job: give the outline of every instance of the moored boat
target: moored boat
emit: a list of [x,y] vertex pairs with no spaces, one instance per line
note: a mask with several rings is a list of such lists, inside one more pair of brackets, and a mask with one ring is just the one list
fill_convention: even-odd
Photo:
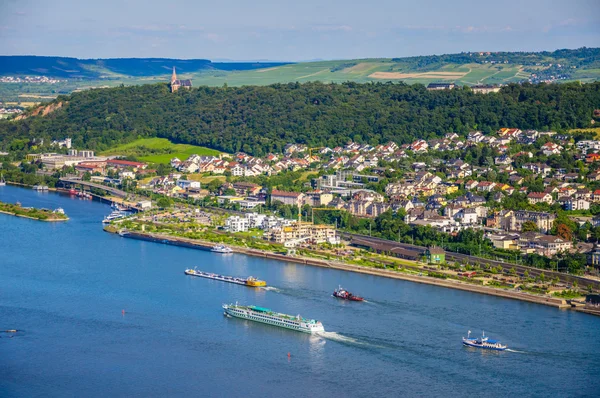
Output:
[[219,280],[220,281],[242,285],[252,287],[262,287],[267,285],[265,281],[250,276],[246,278],[233,277],[229,276],[225,276],[217,274],[200,271],[193,269],[186,269],[185,272],[186,275],[197,276],[209,279]]
[[307,319],[303,318],[299,315],[295,316],[275,312],[266,308],[255,306],[244,306],[236,304],[223,304],[224,314],[229,316],[267,324],[280,327],[311,334],[325,331],[321,322],[313,319]]
[[0,173],[0,186],[4,186],[6,185],[6,181],[4,179],[3,174]]
[[102,222],[106,224],[111,222],[112,221],[116,220],[121,219],[129,215],[129,213],[121,211],[113,211],[113,212],[104,218]]
[[335,297],[346,300],[353,301],[364,301],[364,297],[356,296],[339,286],[338,288],[334,290],[333,295]]
[[467,338],[462,337],[463,345],[476,348],[487,349],[491,350],[502,351],[506,350],[507,346],[502,344],[498,341],[489,339],[490,338],[486,337],[484,332],[482,333],[482,337],[478,338],[470,338],[471,331],[469,329]]
[[224,245],[216,245],[211,248],[211,252],[226,254],[233,253],[233,250],[230,248]]

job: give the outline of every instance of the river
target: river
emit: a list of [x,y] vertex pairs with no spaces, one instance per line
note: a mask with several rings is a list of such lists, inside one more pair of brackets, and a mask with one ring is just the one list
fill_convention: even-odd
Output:
[[[21,203],[25,206],[64,208],[71,220],[63,223],[48,223],[0,214],[0,330],[19,329],[18,334],[0,333],[0,397],[127,396],[278,396],[297,397],[343,395],[353,397],[396,396],[596,396],[600,390],[600,317],[529,303],[404,281],[237,255],[225,255],[129,239],[103,232],[100,220],[111,211],[107,205],[53,193],[39,193],[22,187],[0,187],[0,201]],[[221,305],[236,301],[321,320],[327,331],[324,336],[313,336],[223,316]],[[255,289],[183,275],[187,267],[236,276],[252,275],[267,281],[272,289]],[[469,331],[482,332],[510,346],[512,352],[488,352],[463,347],[460,339]],[[364,303],[347,302],[332,298],[331,293],[339,284],[368,299]]]

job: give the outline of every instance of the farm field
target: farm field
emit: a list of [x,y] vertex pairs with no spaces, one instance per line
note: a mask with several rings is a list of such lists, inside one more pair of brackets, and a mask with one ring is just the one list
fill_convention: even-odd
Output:
[[230,72],[204,72],[191,76],[195,85],[219,86],[226,84],[231,86],[250,85],[264,85],[277,83],[317,81],[338,83],[352,81],[361,83],[370,82],[402,81],[411,84],[418,83],[425,84],[442,81],[453,82],[460,85],[489,84],[496,84],[520,81],[527,78],[529,74],[522,71],[522,66],[507,64],[499,65],[477,64],[449,64],[435,70],[420,72],[408,69],[404,69],[401,65],[385,59],[370,59],[368,60],[338,61],[326,61],[283,65],[278,67],[248,71]]
[[175,144],[164,138],[147,138],[136,140],[130,143],[121,145],[101,153],[101,155],[111,155],[134,156],[140,160],[151,163],[168,163],[172,158],[176,157],[184,161],[193,154],[202,155],[211,155],[216,156],[220,154],[219,151],[204,147],[185,144]]

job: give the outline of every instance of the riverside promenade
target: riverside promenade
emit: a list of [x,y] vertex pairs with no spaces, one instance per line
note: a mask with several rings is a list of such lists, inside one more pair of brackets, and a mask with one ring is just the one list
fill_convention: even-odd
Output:
[[[356,265],[338,261],[317,259],[303,256],[292,256],[237,246],[229,246],[236,253],[257,257],[321,267],[372,275],[389,278],[398,279],[419,283],[473,292],[550,306],[562,309],[572,309],[571,305],[564,299],[538,295],[485,286],[480,286],[453,280],[444,280],[428,276],[408,274],[403,272]],[[192,239],[153,233],[126,232],[119,234],[124,237],[203,250],[210,250],[216,243],[197,239]],[[117,233],[117,231],[105,227],[105,232]]]

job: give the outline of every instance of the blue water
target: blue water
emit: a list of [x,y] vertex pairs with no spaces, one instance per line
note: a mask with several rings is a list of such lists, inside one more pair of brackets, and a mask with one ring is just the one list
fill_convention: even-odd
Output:
[[[65,223],[47,223],[0,214],[0,330],[20,329],[14,337],[0,332],[0,397],[124,396],[327,396],[343,394],[354,397],[395,396],[597,396],[600,391],[600,318],[544,306],[420,284],[236,255],[224,255],[123,238],[102,231],[101,219],[110,212],[108,205],[9,186],[0,188],[0,201],[21,201],[23,205],[50,208],[63,207],[71,219]],[[325,336],[313,336],[222,316],[221,303],[238,302],[263,306],[284,312],[320,319],[328,332]],[[254,289],[183,275],[184,268],[197,266],[201,270],[240,276],[253,275],[266,280],[276,290]],[[482,331],[519,352],[487,352],[462,347],[460,341],[469,329],[478,334]],[[339,284],[368,299],[363,304],[332,299],[331,292]]]

